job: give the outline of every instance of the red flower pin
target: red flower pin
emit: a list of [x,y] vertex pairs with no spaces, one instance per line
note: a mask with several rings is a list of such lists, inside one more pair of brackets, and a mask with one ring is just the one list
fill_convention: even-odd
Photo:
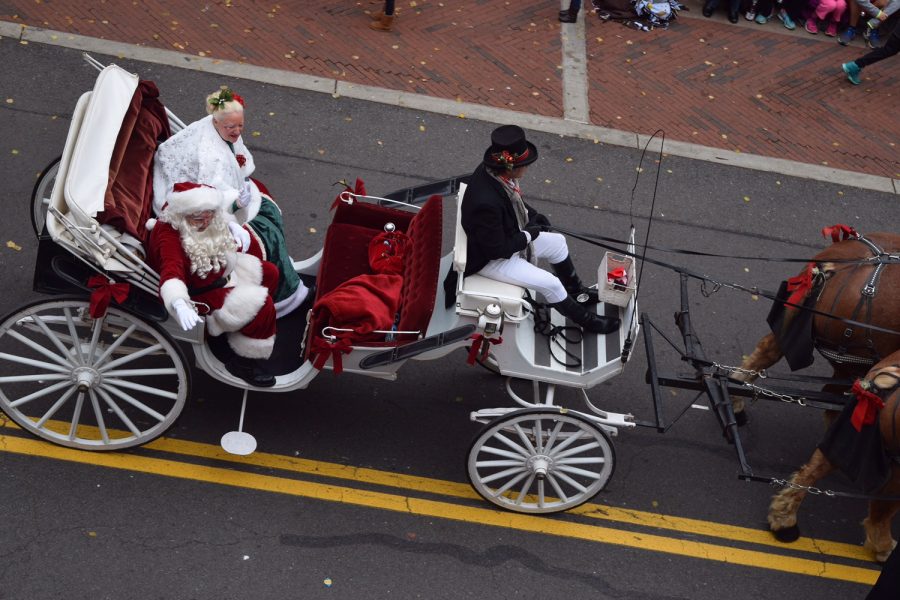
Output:
[[243,167],[246,163],[246,157],[242,154],[236,154],[236,159],[240,167]]

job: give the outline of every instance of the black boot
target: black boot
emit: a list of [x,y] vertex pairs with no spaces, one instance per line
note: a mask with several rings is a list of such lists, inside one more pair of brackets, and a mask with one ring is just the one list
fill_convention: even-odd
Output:
[[588,310],[570,297],[568,297],[562,301],[550,305],[560,313],[579,325],[585,330],[593,333],[602,334],[607,334],[616,331],[620,326],[620,319],[613,317],[602,317]]
[[559,21],[565,23],[574,23],[577,21],[577,17],[578,11],[573,11],[572,9],[563,10],[558,12]]
[[599,303],[598,293],[597,289],[586,286],[579,277],[570,256],[559,263],[551,264],[551,268],[560,280],[569,295],[581,304],[588,305]]
[[236,356],[225,363],[226,370],[233,375],[256,387],[270,387],[274,385],[276,381],[274,376],[261,369],[259,361],[241,356]]

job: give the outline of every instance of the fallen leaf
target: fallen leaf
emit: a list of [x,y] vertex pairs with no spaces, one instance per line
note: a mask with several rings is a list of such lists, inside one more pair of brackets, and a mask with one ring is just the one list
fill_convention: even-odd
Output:
[[21,251],[22,247],[10,240],[11,241],[7,241],[6,246],[11,249],[17,251]]
[[426,131],[426,127],[423,125],[419,125],[419,131],[423,132]]
[[566,157],[565,160],[565,162],[573,162],[573,158],[569,157]]
[[744,196],[743,198],[744,202],[750,202],[750,197],[748,196]]
[[317,233],[317,229],[314,227],[309,227],[309,233],[313,233],[311,234]]
[[262,134],[258,131],[253,131],[251,135],[253,136],[251,137],[258,137]]
[[14,99],[12,98],[7,98],[6,101],[7,104],[12,104],[14,103]]

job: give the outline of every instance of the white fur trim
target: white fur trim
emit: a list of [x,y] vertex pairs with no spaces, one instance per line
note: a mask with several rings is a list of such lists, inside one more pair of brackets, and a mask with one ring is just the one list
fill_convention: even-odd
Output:
[[157,219],[155,218],[149,218],[145,223],[145,227],[148,231],[152,231],[154,227],[155,227],[157,223]]
[[258,285],[241,285],[230,289],[222,307],[212,312],[206,319],[207,329],[212,336],[220,335],[224,332],[235,332],[242,328],[252,321],[264,305],[268,294],[268,289]]
[[171,278],[162,283],[159,290],[160,297],[163,301],[166,308],[170,313],[175,313],[172,307],[172,303],[177,299],[181,298],[190,304],[190,298],[187,286],[183,281],[175,278]]
[[203,186],[179,192],[170,192],[167,198],[167,206],[164,212],[170,212],[174,214],[188,214],[208,210],[217,210],[223,208],[225,205],[222,192],[214,188]]
[[276,303],[275,302],[276,318],[280,318],[289,314],[299,307],[305,300],[309,292],[309,289],[301,280],[298,287],[292,295]]
[[233,262],[234,266],[231,276],[231,281],[237,286],[247,284],[260,285],[262,281],[263,271],[261,261],[256,257],[250,254],[241,253],[237,253]]
[[258,359],[266,359],[270,357],[274,346],[275,336],[263,339],[253,338],[244,335],[239,332],[230,332],[227,337],[227,341],[236,354],[245,358]]

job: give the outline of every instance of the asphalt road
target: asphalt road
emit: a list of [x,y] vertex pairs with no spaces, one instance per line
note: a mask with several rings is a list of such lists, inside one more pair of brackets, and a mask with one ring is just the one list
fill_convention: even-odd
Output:
[[[814,551],[743,540],[724,526],[763,531],[770,487],[737,481],[735,455],[708,411],[692,409],[664,436],[650,429],[623,430],[616,440],[617,468],[610,485],[593,500],[607,509],[646,515],[634,522],[575,514],[544,517],[546,526],[499,524],[487,503],[473,498],[451,498],[368,480],[289,472],[276,464],[251,465],[144,448],[125,454],[131,460],[169,459],[170,471],[93,465],[95,454],[59,460],[43,450],[9,451],[24,435],[7,427],[0,429],[0,549],[0,598],[616,598],[642,599],[863,598],[867,585],[777,568],[796,560],[851,567],[874,580],[877,564],[831,554],[824,544]],[[867,233],[896,223],[897,197],[685,159],[647,155],[633,191],[641,153],[602,144],[535,133],[541,157],[523,182],[525,198],[563,227],[623,238],[632,222],[653,244],[748,258],[701,259],[654,254],[726,281],[774,289],[798,266],[748,257],[808,257],[824,246],[820,228],[842,222]],[[118,64],[158,83],[165,104],[187,122],[202,116],[204,95],[227,82],[248,100],[246,141],[254,153],[258,172],[283,209],[294,257],[310,256],[321,247],[338,179],[361,177],[375,194],[471,171],[479,161],[494,124],[430,114],[124,60]],[[467,419],[475,408],[510,405],[499,377],[466,365],[462,351],[438,361],[407,364],[395,383],[324,373],[302,392],[251,397],[246,423],[264,454],[465,484],[465,452],[480,427]],[[37,245],[29,223],[31,189],[42,167],[60,154],[77,97],[92,87],[96,73],[75,51],[0,38],[0,170],[4,216],[0,221],[1,314],[42,297],[30,290]],[[807,458],[821,433],[821,413],[780,403],[757,402],[743,434],[751,463],[761,474],[787,475]],[[736,365],[764,332],[768,302],[725,288],[705,298],[695,282],[691,286],[694,322],[710,358]],[[167,438],[212,446],[237,423],[241,394],[196,371],[193,397]],[[802,508],[803,535],[840,544],[860,545],[865,505],[858,501],[812,497]],[[640,343],[624,374],[591,390],[591,399],[603,408],[653,418],[644,349]],[[640,308],[673,336],[672,314],[678,307],[678,278],[668,270],[650,266],[643,271]],[[193,474],[204,469],[331,487],[324,500],[279,488],[201,480]],[[434,509],[385,508],[372,499],[379,494],[438,501]],[[601,251],[576,241],[573,254],[586,275],[598,265]],[[669,417],[690,402],[691,393],[666,390]],[[752,552],[758,566],[734,565],[722,548]],[[647,520],[647,513],[676,523],[671,529]],[[824,484],[849,489],[839,475]],[[598,532],[579,538],[568,526]],[[677,355],[659,360],[677,366]],[[691,530],[678,519],[694,519]]]

